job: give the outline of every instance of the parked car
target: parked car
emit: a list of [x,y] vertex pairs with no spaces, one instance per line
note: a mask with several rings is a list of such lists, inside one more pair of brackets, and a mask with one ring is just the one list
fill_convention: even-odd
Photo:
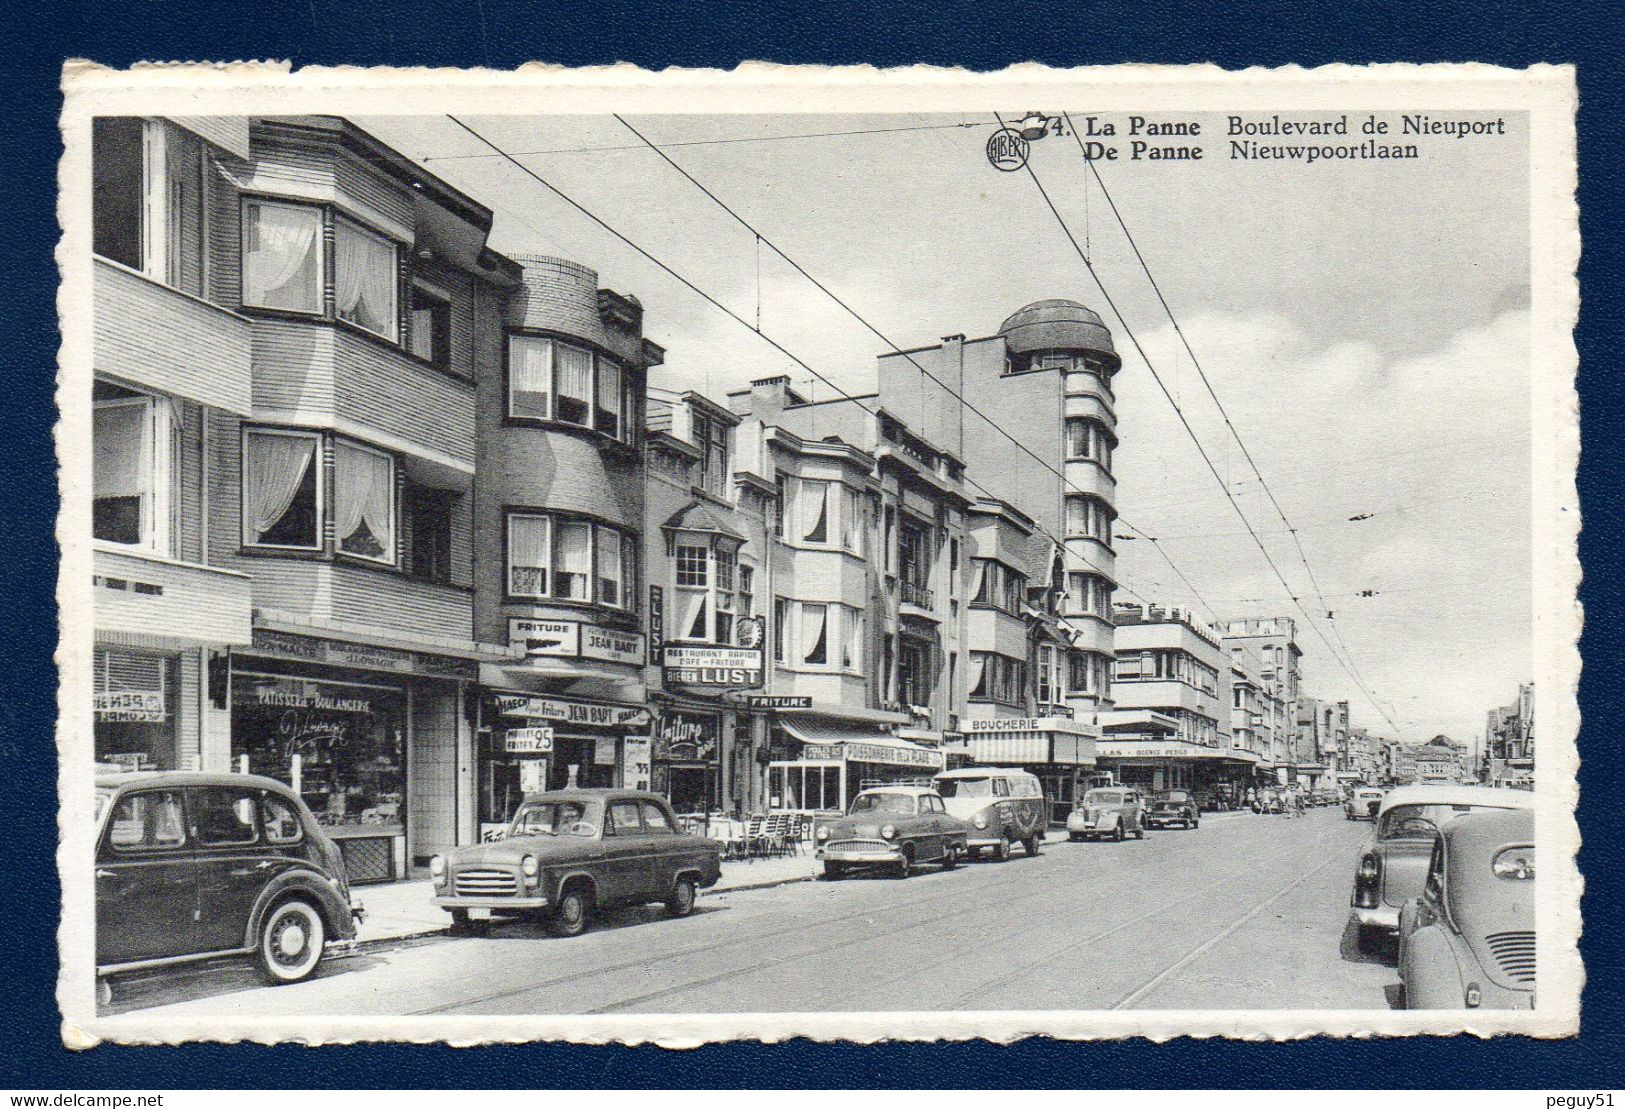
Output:
[[1278,814],[1282,812],[1283,806],[1283,793],[1279,789],[1267,788],[1258,793],[1254,808],[1259,814]]
[[1531,809],[1533,796],[1519,792],[1476,786],[1418,786],[1401,787],[1386,794],[1380,804],[1372,835],[1360,853],[1351,896],[1351,914],[1360,930],[1360,945],[1368,948],[1379,938],[1396,934],[1401,906],[1422,893],[1436,836],[1454,820],[1466,814],[1488,810]]
[[430,864],[435,903],[451,913],[454,934],[479,933],[496,920],[531,915],[559,936],[576,936],[588,929],[595,912],[615,906],[661,902],[676,918],[692,914],[699,890],[720,880],[720,843],[682,832],[665,798],[651,793],[623,789],[584,788],[526,795],[501,839],[434,856]]
[[1121,842],[1129,833],[1143,840],[1145,832],[1145,797],[1136,787],[1117,787],[1090,789],[1067,819],[1068,839],[1074,841],[1109,837]]
[[1154,796],[1144,815],[1144,820],[1146,828],[1166,828],[1176,825],[1185,829],[1193,829],[1199,826],[1199,812],[1196,802],[1187,791],[1167,791]]
[[966,767],[936,774],[933,783],[949,814],[971,825],[966,847],[971,857],[979,857],[985,849],[999,862],[1009,857],[1013,843],[1020,842],[1028,856],[1037,854],[1047,827],[1047,809],[1041,784],[1034,774],[1014,768]]
[[299,981],[313,974],[325,956],[349,954],[364,909],[351,897],[342,858],[301,799],[282,783],[261,776],[180,771],[142,771],[99,776],[96,780],[96,965],[103,978],[121,972],[225,955],[252,955],[266,978],[276,984]]
[[837,880],[853,869],[877,867],[890,869],[896,878],[908,878],[920,864],[935,863],[950,871],[966,853],[972,826],[949,814],[942,797],[929,787],[899,785],[866,789],[856,795],[846,815],[818,827],[815,856],[823,862],[824,877]]
[[1531,809],[1476,812],[1450,822],[1435,841],[1422,893],[1401,911],[1399,971],[1407,1009],[1532,1009],[1536,982],[1534,817]]
[[1197,807],[1199,813],[1206,812],[1219,812],[1228,811],[1231,807],[1229,800],[1220,794],[1210,791],[1194,791],[1191,796]]
[[1351,791],[1344,805],[1345,819],[1350,820],[1374,820],[1384,796],[1384,791],[1374,787],[1358,787]]
[[1341,802],[1341,790],[1336,787],[1324,787],[1315,793],[1315,805],[1320,806],[1332,806]]

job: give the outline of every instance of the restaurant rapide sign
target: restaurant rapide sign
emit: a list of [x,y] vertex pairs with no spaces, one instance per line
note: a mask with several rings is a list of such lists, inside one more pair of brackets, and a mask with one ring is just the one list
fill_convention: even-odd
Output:
[[664,680],[669,684],[734,688],[759,688],[763,683],[764,651],[760,648],[696,645],[668,646],[663,651]]

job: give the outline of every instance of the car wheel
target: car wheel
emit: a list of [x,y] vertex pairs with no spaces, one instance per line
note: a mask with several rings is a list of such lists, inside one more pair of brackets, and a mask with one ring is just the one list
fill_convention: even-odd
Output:
[[1068,840],[1071,842],[1079,842],[1083,837],[1078,834],[1069,832],[1068,835]]
[[1115,829],[1114,837],[1114,841],[1121,842],[1126,838],[1124,829],[1122,824],[1120,822]]
[[958,864],[959,848],[955,845],[949,843],[941,860],[942,869],[947,870],[952,870],[956,868]]
[[845,877],[846,871],[844,864],[826,861],[823,865],[823,875],[826,880],[833,881],[839,880]]
[[1383,938],[1377,929],[1364,925],[1360,925],[1357,932],[1356,943],[1356,949],[1361,955],[1372,956],[1380,953]]
[[894,873],[894,877],[899,880],[906,880],[913,874],[913,861],[911,849],[905,848],[900,854]]
[[450,931],[453,936],[483,936],[488,934],[490,926],[489,920],[475,920],[471,919],[467,910],[461,909],[452,910],[452,922]]
[[567,938],[577,936],[586,931],[590,923],[591,908],[582,886],[567,888],[561,895],[558,903],[549,919],[549,928],[555,935]]
[[1009,860],[1011,852],[1011,842],[1007,834],[1002,834],[998,843],[993,849],[993,857],[995,861],[1002,862]]
[[1146,835],[1146,831],[1145,826],[1141,825],[1136,827],[1135,832],[1135,838],[1138,840],[1143,840]]
[[665,903],[668,913],[674,917],[686,917],[694,911],[697,895],[697,891],[693,878],[681,875],[677,880],[673,894]]
[[269,912],[261,926],[256,948],[258,960],[265,976],[274,984],[285,984],[300,981],[314,972],[322,957],[325,940],[325,926],[318,911],[306,901],[288,900],[277,905]]
[[1039,852],[1038,839],[1036,834],[1024,838],[1022,842],[1025,852],[1028,857],[1036,856]]

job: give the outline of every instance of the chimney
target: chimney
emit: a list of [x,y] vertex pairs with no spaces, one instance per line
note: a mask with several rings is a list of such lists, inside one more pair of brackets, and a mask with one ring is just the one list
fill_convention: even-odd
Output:
[[[791,404],[796,403],[799,399],[790,388],[790,379],[788,375],[777,375],[751,381],[749,393],[730,394],[730,409],[741,415],[748,413],[760,420],[770,421]],[[742,404],[745,411],[739,411]]]

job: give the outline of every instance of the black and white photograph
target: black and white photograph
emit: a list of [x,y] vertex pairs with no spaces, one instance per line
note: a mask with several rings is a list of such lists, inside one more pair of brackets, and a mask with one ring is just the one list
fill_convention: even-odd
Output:
[[67,67],[61,202],[64,342],[59,373],[63,1038],[71,1045],[201,1040],[698,1042],[807,1036],[825,1040],[1574,1033],[1582,984],[1575,795],[1578,667],[1573,70],[1453,66],[1223,73],[1215,69],[578,71],[119,70]]

